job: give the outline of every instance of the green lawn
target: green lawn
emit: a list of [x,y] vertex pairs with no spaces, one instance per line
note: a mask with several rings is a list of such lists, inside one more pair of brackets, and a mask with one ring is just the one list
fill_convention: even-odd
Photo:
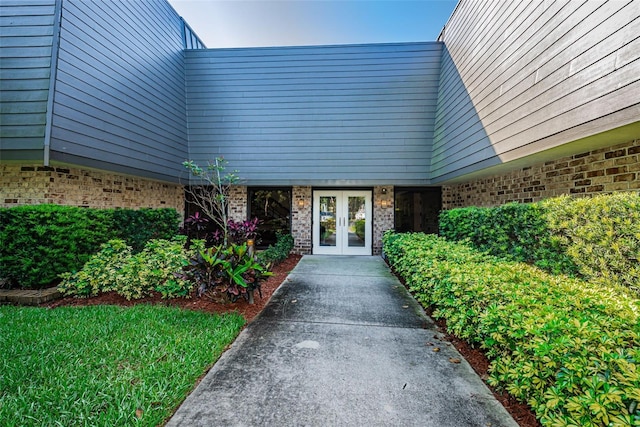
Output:
[[156,426],[169,416],[193,388],[197,379],[217,360],[226,346],[234,340],[245,321],[240,315],[218,316],[204,313],[158,306],[141,305],[130,308],[113,306],[69,307],[52,309],[0,306],[0,425],[5,426],[123,426],[127,425]]

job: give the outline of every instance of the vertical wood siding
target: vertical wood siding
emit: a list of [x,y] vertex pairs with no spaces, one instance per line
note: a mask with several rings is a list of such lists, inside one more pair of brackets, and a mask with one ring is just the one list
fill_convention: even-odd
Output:
[[187,158],[187,145],[182,20],[165,0],[132,1],[64,0],[63,7],[51,144],[51,158],[87,166],[101,166],[107,170],[132,171],[139,175],[176,181],[182,172],[181,162]]
[[381,183],[414,184],[427,183],[428,179],[440,68],[441,42],[424,43],[270,48],[227,49],[186,51],[188,126],[191,158],[201,163],[222,154],[250,185],[324,184],[366,184]]
[[640,11],[638,0],[622,0],[507,2],[498,0],[476,1],[462,0],[441,37],[447,48],[443,55],[439,103],[433,152],[432,175],[436,180],[446,179],[496,163],[504,162],[637,121],[640,116]]
[[51,63],[52,40],[55,9],[55,0],[43,0],[27,2],[19,0],[2,0],[0,6],[0,159],[20,158],[43,159],[47,104]]

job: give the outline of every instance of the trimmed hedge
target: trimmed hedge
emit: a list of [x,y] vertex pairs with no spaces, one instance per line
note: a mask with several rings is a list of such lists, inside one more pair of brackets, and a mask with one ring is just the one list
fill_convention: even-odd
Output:
[[553,198],[539,203],[546,211],[545,218],[552,233],[558,240],[581,273],[591,282],[603,283],[616,282],[640,294],[640,193],[615,193],[608,195],[602,195],[591,198],[572,199],[567,197]]
[[549,274],[526,264],[508,261],[483,253],[463,244],[450,242],[437,236],[420,234],[396,234],[388,232],[383,239],[385,253],[396,272],[404,278],[409,288],[423,305],[435,307],[433,317],[446,319],[448,329],[453,333],[484,349],[491,361],[489,383],[508,392],[531,406],[544,426],[631,426],[640,424],[640,300],[620,291],[617,286],[593,285],[571,277]]
[[614,282],[640,293],[640,193],[615,193],[591,198],[572,198],[565,196],[546,200],[533,204],[510,203],[494,208],[480,208],[474,207],[454,209],[442,212],[440,216],[440,235],[450,240],[467,240],[477,248],[490,254],[511,260],[527,262],[554,273],[582,276],[590,281],[609,283]]
[[0,209],[0,278],[7,280],[10,286],[31,287],[44,287],[56,281],[58,274],[79,270],[90,257],[100,250],[100,245],[111,239],[121,238],[139,252],[150,238],[171,238],[177,234],[179,225],[179,214],[173,209],[95,209],[53,205],[36,205]]

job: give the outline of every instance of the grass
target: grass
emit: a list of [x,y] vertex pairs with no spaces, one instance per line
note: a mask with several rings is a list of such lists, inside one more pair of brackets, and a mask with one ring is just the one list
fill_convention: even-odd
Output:
[[219,357],[226,346],[234,340],[244,323],[244,318],[235,314],[221,316],[160,306],[141,305],[129,308],[113,306],[65,307],[53,309],[0,306],[0,423],[4,426],[126,426],[156,426],[168,418],[192,389],[197,380]]

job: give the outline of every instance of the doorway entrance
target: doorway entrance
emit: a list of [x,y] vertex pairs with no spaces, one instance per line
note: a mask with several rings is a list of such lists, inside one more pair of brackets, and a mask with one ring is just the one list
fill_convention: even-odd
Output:
[[371,255],[372,225],[372,191],[365,191],[318,190],[313,192],[313,254]]

